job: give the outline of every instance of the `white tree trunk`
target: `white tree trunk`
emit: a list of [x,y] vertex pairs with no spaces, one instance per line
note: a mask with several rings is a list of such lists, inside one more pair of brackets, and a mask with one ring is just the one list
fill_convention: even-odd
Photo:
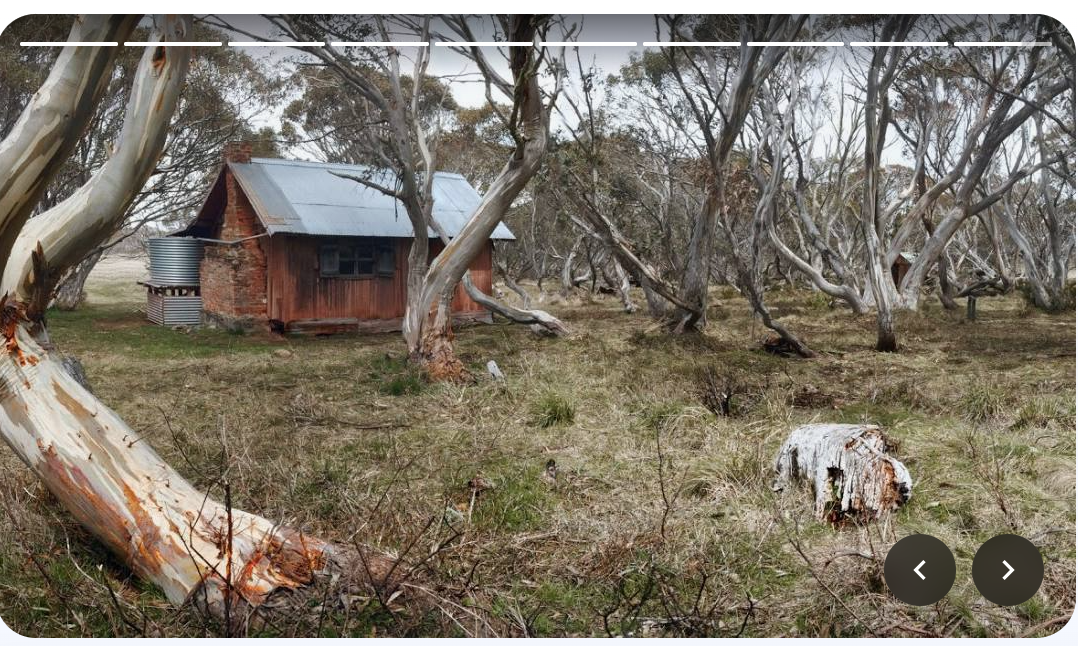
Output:
[[[875,47],[869,71],[866,89],[865,114],[865,146],[863,191],[860,224],[865,244],[865,258],[868,282],[877,308],[877,351],[893,352],[898,350],[893,309],[897,295],[891,275],[888,255],[881,245],[881,235],[886,219],[881,212],[880,193],[881,156],[890,119],[889,92],[899,58],[898,49],[893,47]],[[913,21],[899,17],[892,17],[886,24],[883,32],[897,34],[903,38]]]
[[466,291],[470,298],[490,311],[519,324],[531,325],[536,331],[555,336],[566,336],[571,333],[569,327],[559,319],[542,310],[529,309],[513,307],[486,294],[476,286],[471,279],[470,272],[466,272],[463,278],[463,283]]
[[847,302],[855,314],[866,314],[869,308],[855,288],[842,284],[834,284],[827,280],[820,269],[804,260],[784,243],[779,236],[772,218],[768,218],[767,226],[769,240],[783,258],[809,278],[818,289],[828,295]]
[[[466,368],[453,352],[449,304],[454,290],[464,277],[471,263],[487,244],[492,233],[505,216],[518,194],[538,170],[546,151],[549,137],[549,106],[545,105],[539,83],[539,62],[535,48],[515,48],[510,54],[509,67],[512,74],[512,83],[505,81],[490,67],[486,58],[477,48],[470,48],[469,54],[480,68],[488,86],[496,86],[512,103],[512,115],[507,124],[515,144],[510,158],[488,189],[472,216],[429,264],[418,292],[409,294],[405,318],[405,332],[418,332],[418,345],[408,349],[411,360],[424,366],[431,378],[460,380],[466,377]],[[517,41],[534,42],[544,18],[525,15],[499,17],[507,34]],[[431,158],[424,134],[417,132],[419,146],[429,166]],[[418,92],[413,95],[413,114],[418,114]],[[437,227],[428,207],[426,221]],[[429,183],[434,174],[428,171],[426,195],[430,195]],[[413,219],[414,229],[420,231],[419,223]],[[397,148],[406,147],[402,141]]]
[[[94,113],[94,106],[107,85],[118,47],[63,47],[41,89],[37,91],[9,133],[0,144],[0,263],[6,261],[18,235],[49,182],[72,151]],[[122,41],[130,35],[138,21],[138,16],[92,16],[77,17],[68,38],[72,41]]]
[[862,520],[877,519],[905,504],[912,497],[912,479],[906,467],[889,453],[888,443],[878,426],[854,424],[811,424],[795,428],[781,447],[776,463],[776,490],[780,491],[806,480],[811,482],[814,493],[814,515],[821,521],[840,522],[847,519]]
[[910,310],[915,310],[919,307],[922,288],[930,270],[936,265],[938,259],[953,236],[970,215],[968,208],[957,207],[949,210],[936,227],[934,232],[927,240],[908,270],[899,288],[901,293],[895,300],[899,307]]
[[[26,222],[5,265],[0,293],[13,293],[21,302],[29,302],[51,291],[62,274],[110,236],[119,225],[129,205],[155,169],[164,147],[170,121],[184,84],[191,54],[189,47],[147,47],[139,66],[126,109],[123,127],[112,155],[90,180],[63,202]],[[167,20],[164,28],[174,30],[168,34],[170,40],[190,31],[187,21]],[[34,254],[39,249],[48,276],[41,276],[34,266]]]
[[583,242],[584,236],[581,235],[576,238],[572,247],[564,260],[561,270],[561,294],[562,298],[568,298],[574,287],[573,280],[573,265],[580,246]]
[[[141,60],[114,155],[91,180],[67,200],[29,222],[20,234],[5,267],[0,309],[0,435],[74,517],[139,575],[159,586],[176,605],[195,598],[211,612],[230,621],[243,619],[238,611],[243,605],[257,606],[277,589],[291,589],[311,583],[318,573],[340,564],[344,552],[326,543],[218,502],[196,489],[157,455],[150,444],[69,374],[47,340],[43,316],[52,282],[91,249],[103,243],[122,221],[131,197],[138,192],[159,158],[189,62],[190,47],[149,47]],[[189,34],[190,18],[164,18],[163,38],[183,41]],[[93,48],[83,48],[81,56],[97,61]],[[3,172],[19,173],[0,165]],[[31,185],[45,181],[40,175]]]
[[77,521],[131,567],[135,573],[160,587],[170,601],[179,605],[197,593],[217,616],[225,616],[225,603],[259,605],[273,590],[307,585],[334,558],[329,544],[284,528],[270,521],[239,510],[229,510],[196,489],[167,463],[112,410],[100,402],[63,369],[62,362],[40,344],[14,304],[3,304],[4,351],[0,361],[0,423],[5,440]]
[[618,293],[623,305],[623,308],[626,313],[633,313],[637,311],[637,306],[633,301],[631,295],[631,282],[628,274],[616,257],[611,260],[616,277]]

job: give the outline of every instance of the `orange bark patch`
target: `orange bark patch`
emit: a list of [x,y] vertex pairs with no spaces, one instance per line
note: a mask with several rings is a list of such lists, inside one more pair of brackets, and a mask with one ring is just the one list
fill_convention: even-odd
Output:
[[277,588],[296,588],[312,583],[317,572],[325,567],[325,545],[321,542],[298,533],[289,532],[283,536],[269,536],[248,558],[232,584],[233,591],[249,603],[259,605]]
[[453,338],[453,333],[448,321],[444,316],[432,315],[421,339],[421,347],[414,359],[423,366],[428,377],[433,381],[446,381],[458,383],[464,383],[472,380],[462,361],[455,355],[452,344]]
[[101,425],[95,420],[95,415],[79,402],[75,399],[57,382],[53,380],[53,387],[54,393],[61,405],[73,415],[80,424],[88,427],[92,427],[97,430],[101,430]]
[[[167,58],[166,52],[164,46],[159,46],[155,48],[152,60],[152,65],[155,76],[160,74],[166,64]],[[160,110],[160,98],[155,109]]]
[[899,483],[897,482],[895,470],[892,464],[887,461],[880,461],[880,481],[884,483],[880,501],[880,510],[887,510],[896,509],[901,506],[905,502],[902,497]]
[[69,463],[59,456],[54,446],[45,444],[38,439],[38,447],[42,454],[42,464],[38,467],[41,478],[51,492],[79,522],[88,528],[113,551],[118,554],[130,556],[131,535],[128,526],[128,521],[110,504],[99,495],[93,485],[80,468]]
[[134,520],[138,533],[134,538],[133,555],[134,562],[144,570],[158,572],[165,559],[161,552],[161,547],[163,543],[160,530],[145,509],[145,502],[125,483],[121,483],[128,510]]
[[8,302],[8,296],[0,297],[0,332],[4,339],[3,347],[6,354],[13,357],[20,366],[37,365],[38,358],[24,353],[19,346],[16,336],[18,326],[21,321],[25,320],[24,308],[19,304],[14,302]]

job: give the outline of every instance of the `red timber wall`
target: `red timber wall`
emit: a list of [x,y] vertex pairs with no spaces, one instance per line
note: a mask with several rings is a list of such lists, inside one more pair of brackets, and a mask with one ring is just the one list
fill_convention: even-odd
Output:
[[[395,271],[392,277],[348,278],[323,277],[319,273],[319,246],[330,239],[315,236],[275,235],[268,240],[268,288],[267,292],[269,319],[287,326],[298,321],[310,322],[324,320],[385,321],[385,325],[370,327],[374,329],[399,329],[399,320],[405,315],[407,259],[412,239],[395,239]],[[492,243],[488,243],[470,266],[475,285],[488,294],[492,292]],[[458,285],[453,303],[453,312],[463,315],[483,315],[486,310],[467,296],[462,285]],[[431,255],[441,250],[441,242],[432,241]]]
[[[211,237],[227,241],[240,240],[254,236],[263,236],[234,244],[207,243],[200,271],[203,308],[208,318],[227,325],[261,323],[267,320],[267,259],[268,237],[251,204],[241,189],[232,173],[225,169],[225,205],[218,227]],[[249,161],[250,145],[236,143],[237,149],[226,150],[226,154],[232,161]]]

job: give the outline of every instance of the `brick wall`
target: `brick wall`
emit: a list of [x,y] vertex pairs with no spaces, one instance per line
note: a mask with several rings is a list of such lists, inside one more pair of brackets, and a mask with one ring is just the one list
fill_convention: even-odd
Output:
[[[266,270],[265,237],[231,245],[208,243],[200,270],[203,307],[208,319],[227,327],[248,327],[265,323],[267,319]],[[253,209],[231,172],[226,167],[225,174],[226,201],[219,229],[213,237],[223,240],[238,240],[261,234],[265,231]],[[237,161],[242,158],[246,146],[246,160],[249,160],[250,146],[246,144],[230,144],[226,151],[226,159]],[[238,151],[230,147],[240,146]]]

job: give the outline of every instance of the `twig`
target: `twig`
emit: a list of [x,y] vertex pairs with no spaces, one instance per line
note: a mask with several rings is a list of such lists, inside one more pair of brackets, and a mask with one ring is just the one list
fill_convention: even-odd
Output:
[[1071,619],[1072,615],[1068,614],[1066,615],[1061,615],[1041,623],[1029,629],[1022,634],[1020,638],[1027,638],[1032,636],[1044,629],[1054,625],[1067,622]]

